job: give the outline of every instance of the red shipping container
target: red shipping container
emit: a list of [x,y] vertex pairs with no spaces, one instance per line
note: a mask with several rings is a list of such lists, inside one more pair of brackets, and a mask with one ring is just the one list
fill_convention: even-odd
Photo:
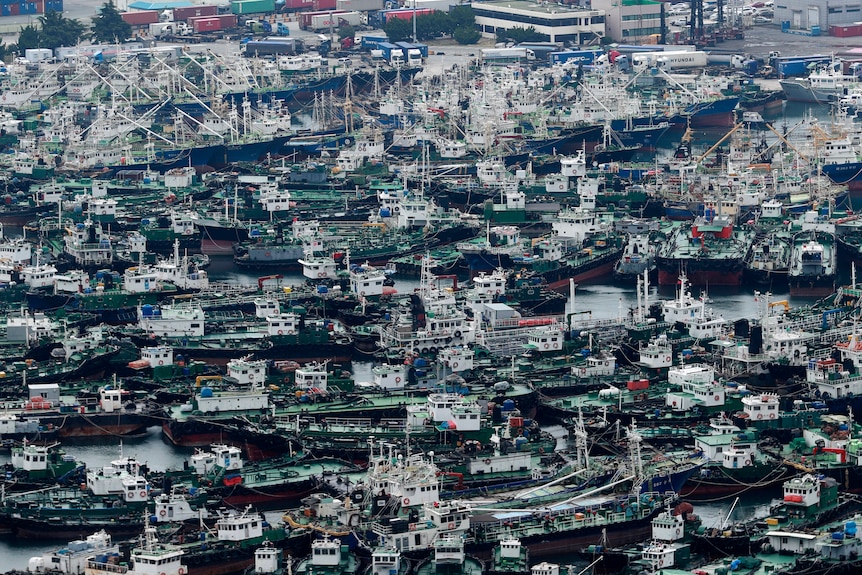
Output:
[[631,391],[648,389],[649,385],[649,380],[645,379],[641,379],[639,380],[631,380],[627,382],[627,389]]
[[131,26],[145,26],[159,21],[159,11],[137,11],[135,12],[127,12],[121,13],[122,19]]
[[285,0],[285,10],[310,10],[314,11],[331,10],[336,8],[336,0]]
[[300,27],[304,29],[308,28],[311,25],[313,17],[317,15],[336,14],[347,12],[343,10],[321,10],[323,11],[305,12],[299,14],[300,22]]
[[192,17],[201,17],[214,16],[218,14],[218,7],[213,5],[207,5],[203,6],[181,7],[173,9],[173,15],[174,21],[186,21]]
[[18,3],[14,3],[9,5],[9,7],[10,15],[20,15],[20,4]]
[[221,21],[217,18],[197,18],[192,21],[193,32],[197,33],[213,31],[217,31],[221,29]]
[[44,0],[33,0],[35,5],[37,15],[38,14],[44,14],[45,12],[44,4]]
[[412,9],[400,10],[388,12],[384,12],[383,15],[384,23],[389,21],[394,18],[410,21],[414,16],[419,17],[419,16],[431,14],[434,10],[427,8],[422,8],[414,10]]
[[238,20],[237,15],[233,14],[224,14],[217,16],[221,23],[221,29],[225,30],[235,28],[238,24]]

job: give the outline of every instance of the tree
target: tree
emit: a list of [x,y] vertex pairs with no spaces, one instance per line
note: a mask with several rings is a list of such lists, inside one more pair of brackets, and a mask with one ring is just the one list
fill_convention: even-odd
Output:
[[39,39],[40,47],[54,49],[61,46],[75,46],[83,35],[85,30],[84,25],[76,19],[71,19],[65,18],[61,13],[51,10],[38,18],[41,26],[41,30],[38,35]]
[[346,24],[339,26],[338,31],[338,37],[340,41],[346,38],[355,38],[355,28],[351,25]]
[[34,25],[30,24],[20,28],[18,42],[18,52],[23,55],[24,51],[28,49],[38,48],[41,47],[40,42],[41,41],[40,32]]
[[460,44],[465,45],[477,43],[481,37],[480,32],[473,27],[468,27],[462,26],[455,29],[453,35],[454,40]]
[[527,28],[517,27],[497,31],[497,37],[498,41],[503,42],[510,41],[516,43],[529,42],[548,41],[549,37],[536,31],[535,27],[531,26]]
[[475,15],[471,6],[453,6],[449,13],[450,24],[453,30],[463,27],[475,27]]
[[92,18],[92,36],[94,41],[108,43],[114,43],[121,42],[132,36],[131,26],[123,20],[112,0],[103,4],[98,14]]
[[399,18],[391,18],[386,23],[383,28],[390,42],[409,41],[412,37],[412,20],[403,20]]

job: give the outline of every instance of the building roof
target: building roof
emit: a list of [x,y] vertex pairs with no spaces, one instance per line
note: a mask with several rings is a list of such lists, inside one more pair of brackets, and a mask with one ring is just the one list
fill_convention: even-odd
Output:
[[575,6],[562,6],[554,2],[537,2],[525,0],[517,0],[509,1],[504,0],[496,2],[483,2],[479,4],[474,4],[472,8],[486,8],[503,11],[517,10],[545,14],[567,14],[588,13],[592,12],[599,13],[598,10],[587,9]]

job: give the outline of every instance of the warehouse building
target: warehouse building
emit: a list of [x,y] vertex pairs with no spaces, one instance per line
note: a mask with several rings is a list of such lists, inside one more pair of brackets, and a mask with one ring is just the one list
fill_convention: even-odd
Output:
[[862,20],[862,0],[827,1],[823,0],[776,0],[774,4],[774,21],[788,28],[798,30],[820,30],[826,33],[830,26],[855,23]]
[[590,7],[605,12],[606,35],[616,43],[636,44],[649,43],[652,38],[661,34],[661,14],[662,2],[651,0],[591,0]]
[[534,27],[537,32],[548,36],[551,42],[568,42],[578,45],[597,44],[605,34],[605,11],[562,6],[556,3],[546,2],[537,3],[520,0],[513,1],[473,3],[472,7],[475,14],[476,23],[483,35],[487,37],[494,37],[497,31],[516,27],[525,28]]

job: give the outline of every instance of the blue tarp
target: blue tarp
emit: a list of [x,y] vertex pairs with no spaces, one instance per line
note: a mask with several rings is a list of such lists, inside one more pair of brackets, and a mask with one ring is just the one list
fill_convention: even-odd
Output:
[[172,1],[153,2],[137,1],[128,5],[128,9],[141,10],[162,10],[183,7],[189,7],[194,5],[190,0],[174,0]]

